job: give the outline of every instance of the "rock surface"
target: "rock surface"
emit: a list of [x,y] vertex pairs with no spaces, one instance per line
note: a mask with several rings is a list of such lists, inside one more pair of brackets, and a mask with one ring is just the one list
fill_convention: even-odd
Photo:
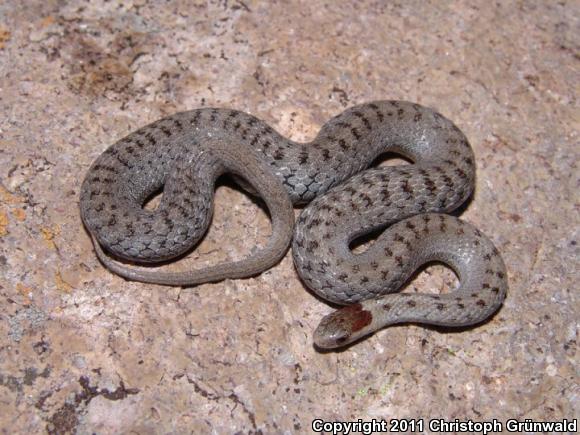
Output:
[[[580,57],[579,9],[570,2],[464,2],[453,5],[438,1],[362,2],[154,1],[7,1],[0,3],[0,427],[4,433],[297,433],[310,431],[312,419],[339,420],[412,418],[556,420],[578,416],[577,338],[578,322],[578,160]],[[501,251],[509,271],[510,290],[503,308],[492,320],[476,328],[455,332],[409,325],[387,329],[339,353],[318,353],[312,346],[311,335],[320,318],[331,309],[302,287],[288,255],[278,266],[254,278],[181,289],[126,282],[100,266],[78,215],[79,186],[89,165],[110,143],[140,126],[173,112],[204,106],[228,107],[252,112],[295,140],[311,139],[324,121],[351,105],[377,99],[406,99],[439,109],[465,132],[475,149],[479,171],[476,195],[462,216],[485,232]],[[180,267],[241,258],[268,238],[269,220],[253,200],[227,183],[218,188],[214,222],[206,238]],[[454,287],[454,276],[443,267],[431,267],[417,277],[405,291],[437,291]]]

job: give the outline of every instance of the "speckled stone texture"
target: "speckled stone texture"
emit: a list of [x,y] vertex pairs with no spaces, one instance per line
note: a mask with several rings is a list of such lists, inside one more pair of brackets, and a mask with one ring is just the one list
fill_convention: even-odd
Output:
[[[579,416],[577,367],[578,291],[578,208],[580,11],[573,1],[441,2],[437,1],[361,2],[155,1],[7,1],[0,3],[0,410],[1,433],[297,433],[309,431],[312,418],[335,420],[414,417],[439,417],[481,420],[517,418],[552,420]],[[312,346],[312,331],[329,307],[309,293],[299,281],[289,254],[277,267],[254,278],[181,289],[127,282],[101,267],[78,215],[79,186],[90,164],[109,144],[132,130],[175,111],[210,105],[252,112],[294,139],[313,138],[322,122],[351,105],[377,99],[405,99],[436,108],[464,130],[475,150],[478,167],[477,191],[462,216],[489,235],[503,255],[509,272],[510,290],[503,308],[492,320],[476,328],[453,332],[410,325],[391,327],[341,352],[319,353]],[[177,268],[242,258],[269,237],[268,215],[249,197],[226,182],[218,189],[214,222],[204,242]],[[440,291],[454,287],[454,276],[437,265],[420,274],[405,291]]]

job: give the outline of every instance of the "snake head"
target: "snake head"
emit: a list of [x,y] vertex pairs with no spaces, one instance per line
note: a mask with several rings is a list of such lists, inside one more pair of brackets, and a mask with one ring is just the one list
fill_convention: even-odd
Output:
[[316,346],[322,349],[330,349],[344,346],[371,332],[367,326],[371,324],[372,320],[372,315],[370,311],[364,310],[362,304],[358,303],[340,309],[324,317],[314,332],[314,342]]

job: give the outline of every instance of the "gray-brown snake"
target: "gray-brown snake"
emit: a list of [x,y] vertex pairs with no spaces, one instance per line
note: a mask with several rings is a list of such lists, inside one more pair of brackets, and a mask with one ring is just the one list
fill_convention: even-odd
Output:
[[[80,201],[81,216],[92,237],[98,257],[110,270],[128,279],[167,285],[189,285],[254,275],[276,264],[286,251],[293,237],[293,258],[300,277],[317,294],[334,303],[349,305],[324,317],[314,334],[315,344],[322,349],[342,346],[391,323],[412,322],[461,327],[478,323],[491,316],[503,302],[507,289],[506,268],[497,250],[487,238],[471,225],[447,214],[463,203],[474,190],[475,166],[473,152],[463,133],[450,121],[433,110],[412,103],[400,101],[379,101],[350,108],[326,123],[312,142],[302,144],[286,139],[262,121],[244,112],[221,109],[202,109],[174,114],[137,130],[108,148],[92,165],[82,185]],[[204,234],[210,222],[215,181],[223,173],[231,173],[264,199],[272,218],[272,235],[266,247],[243,260],[191,271],[175,273],[138,269],[117,261],[113,257],[140,263],[154,263],[172,259],[190,250]],[[457,272],[460,288],[446,295],[395,293],[419,267],[431,261],[443,262]],[[409,165],[366,169],[384,152],[397,152],[413,162]],[[381,228],[387,228],[365,252],[356,254],[349,248],[352,240]],[[164,193],[156,211],[142,208],[149,197],[162,188]],[[293,204],[310,202],[300,216],[293,234]]]

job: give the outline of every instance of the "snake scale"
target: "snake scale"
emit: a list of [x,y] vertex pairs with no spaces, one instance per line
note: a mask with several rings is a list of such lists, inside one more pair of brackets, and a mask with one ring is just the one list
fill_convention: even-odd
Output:
[[[207,108],[178,113],[141,128],[109,147],[92,165],[81,187],[80,206],[82,219],[91,236],[99,259],[110,270],[128,279],[167,285],[187,285],[255,275],[279,262],[291,243],[295,266],[304,283],[318,295],[344,307],[324,317],[314,333],[314,342],[320,349],[343,346],[393,323],[410,322],[450,326],[465,326],[479,323],[492,315],[501,306],[507,291],[506,268],[496,248],[478,229],[448,213],[460,206],[473,192],[475,177],[474,154],[464,134],[449,120],[430,108],[403,101],[379,101],[352,107],[328,121],[310,143],[298,143],[285,138],[260,119],[240,111]],[[183,272],[170,272],[137,268],[117,260],[148,264],[171,260],[189,251],[203,236],[211,222],[215,181],[225,172],[234,175],[245,188],[263,198],[272,217],[272,234],[266,246],[242,260]],[[423,264],[438,260],[453,269],[459,278],[460,288],[448,294],[395,293]],[[410,160],[413,164],[366,169],[384,152],[394,152]],[[350,247],[354,240],[379,229],[385,229],[364,253],[355,253]],[[147,199],[162,189],[163,195],[156,210],[144,209]],[[309,203],[303,210],[294,228],[293,204]]]

